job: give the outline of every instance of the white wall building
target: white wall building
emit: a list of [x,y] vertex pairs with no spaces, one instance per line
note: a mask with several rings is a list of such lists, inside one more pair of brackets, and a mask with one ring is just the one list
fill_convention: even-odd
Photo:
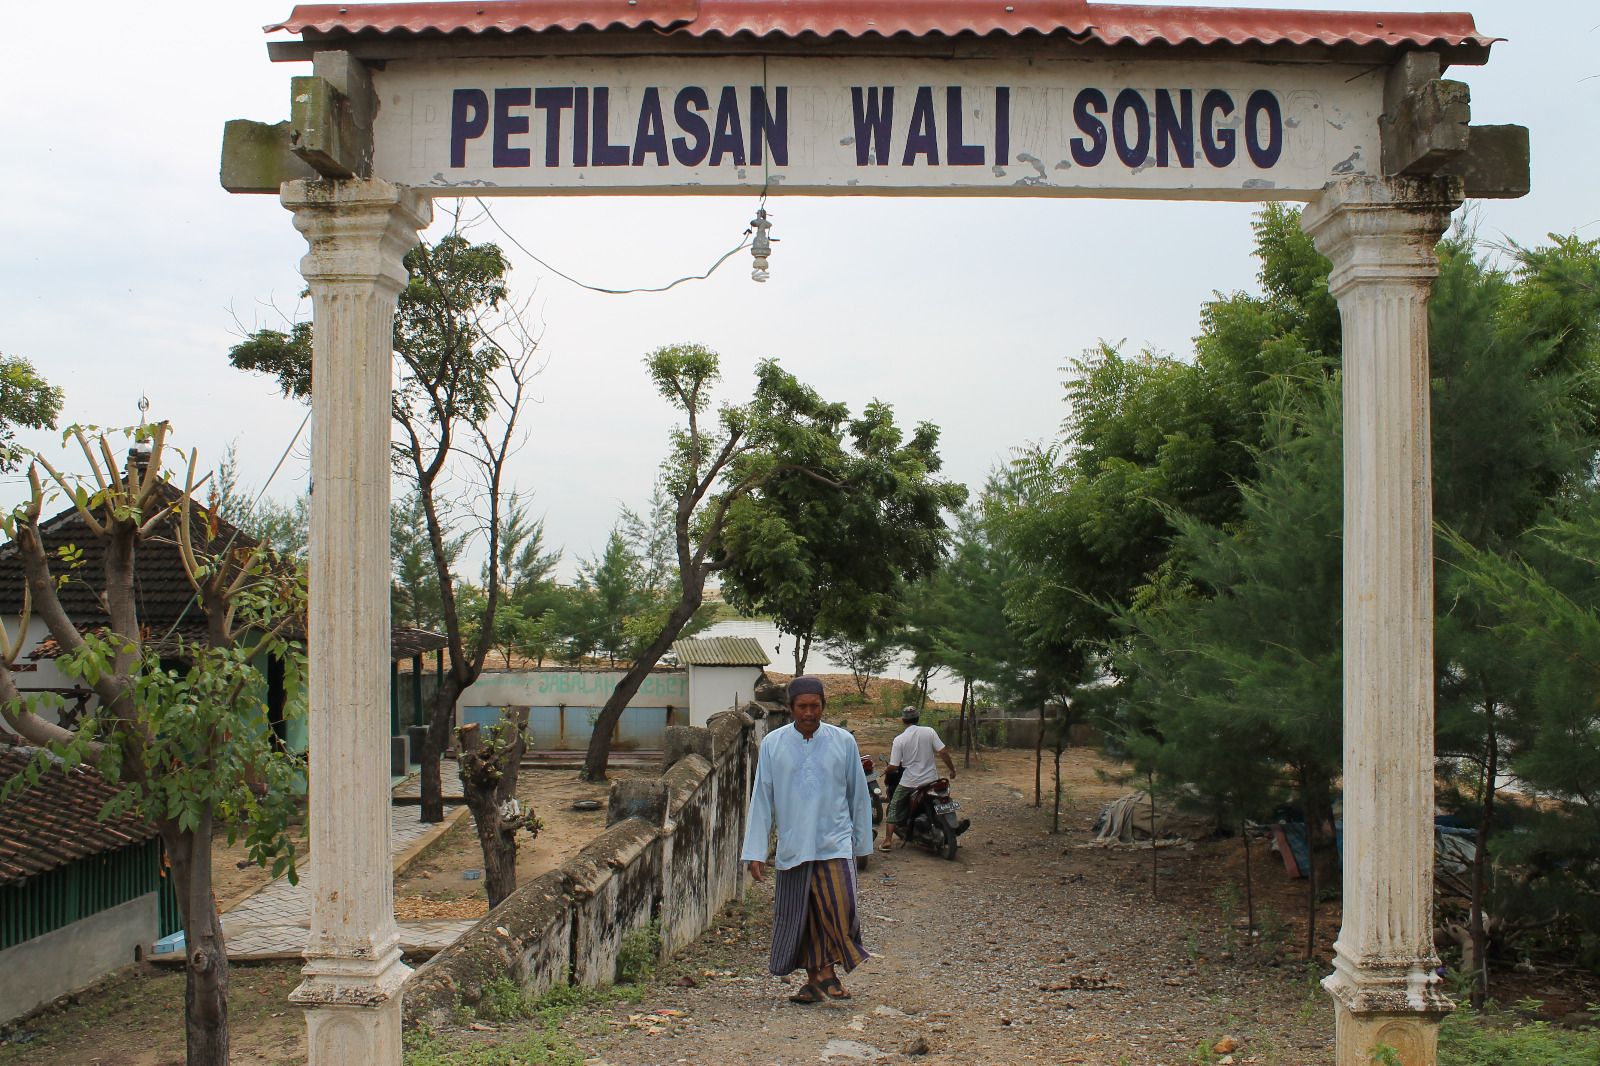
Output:
[[673,643],[673,651],[688,674],[689,702],[689,725],[704,727],[712,714],[739,706],[753,698],[754,690],[770,660],[759,641],[752,637],[686,638]]

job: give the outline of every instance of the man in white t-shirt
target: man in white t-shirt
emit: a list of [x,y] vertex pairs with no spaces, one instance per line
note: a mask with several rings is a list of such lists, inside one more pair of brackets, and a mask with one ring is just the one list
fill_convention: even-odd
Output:
[[936,755],[943,760],[949,778],[956,776],[953,760],[935,729],[917,724],[920,714],[916,708],[908,705],[902,709],[901,717],[906,727],[893,741],[889,762],[889,771],[902,770],[901,775],[884,818],[885,836],[879,850],[891,851],[896,826],[912,793],[920,786],[937,780],[939,776],[935,761]]

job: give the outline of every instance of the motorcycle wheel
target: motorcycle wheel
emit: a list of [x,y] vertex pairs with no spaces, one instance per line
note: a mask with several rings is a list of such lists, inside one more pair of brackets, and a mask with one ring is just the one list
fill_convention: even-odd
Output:
[[940,854],[947,860],[954,860],[958,849],[958,836],[954,827],[942,820],[939,827],[943,838]]

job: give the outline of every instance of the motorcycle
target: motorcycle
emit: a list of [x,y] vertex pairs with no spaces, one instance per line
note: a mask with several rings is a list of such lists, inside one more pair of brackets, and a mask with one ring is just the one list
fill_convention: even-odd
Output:
[[868,791],[872,812],[872,823],[874,827],[881,824],[886,804],[886,799],[876,771],[874,761],[870,755],[863,754],[860,758],[861,765],[867,782]]
[[925,847],[948,860],[954,860],[959,844],[958,838],[970,827],[970,820],[956,816],[961,806],[950,797],[948,778],[940,778],[916,788],[908,799],[902,819],[896,826],[897,833],[905,840]]

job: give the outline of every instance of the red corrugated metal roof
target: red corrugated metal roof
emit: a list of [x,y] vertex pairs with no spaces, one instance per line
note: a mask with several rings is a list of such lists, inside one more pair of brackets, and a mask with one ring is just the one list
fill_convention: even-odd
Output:
[[1064,34],[1107,44],[1285,45],[1490,46],[1496,39],[1478,33],[1471,14],[1280,10],[1224,7],[1167,7],[1065,0],[647,0],[469,0],[460,2],[298,5],[287,20],[265,28],[315,36],[369,34],[416,36],[646,28],[698,37],[748,34],[759,37],[840,36],[851,37]]

